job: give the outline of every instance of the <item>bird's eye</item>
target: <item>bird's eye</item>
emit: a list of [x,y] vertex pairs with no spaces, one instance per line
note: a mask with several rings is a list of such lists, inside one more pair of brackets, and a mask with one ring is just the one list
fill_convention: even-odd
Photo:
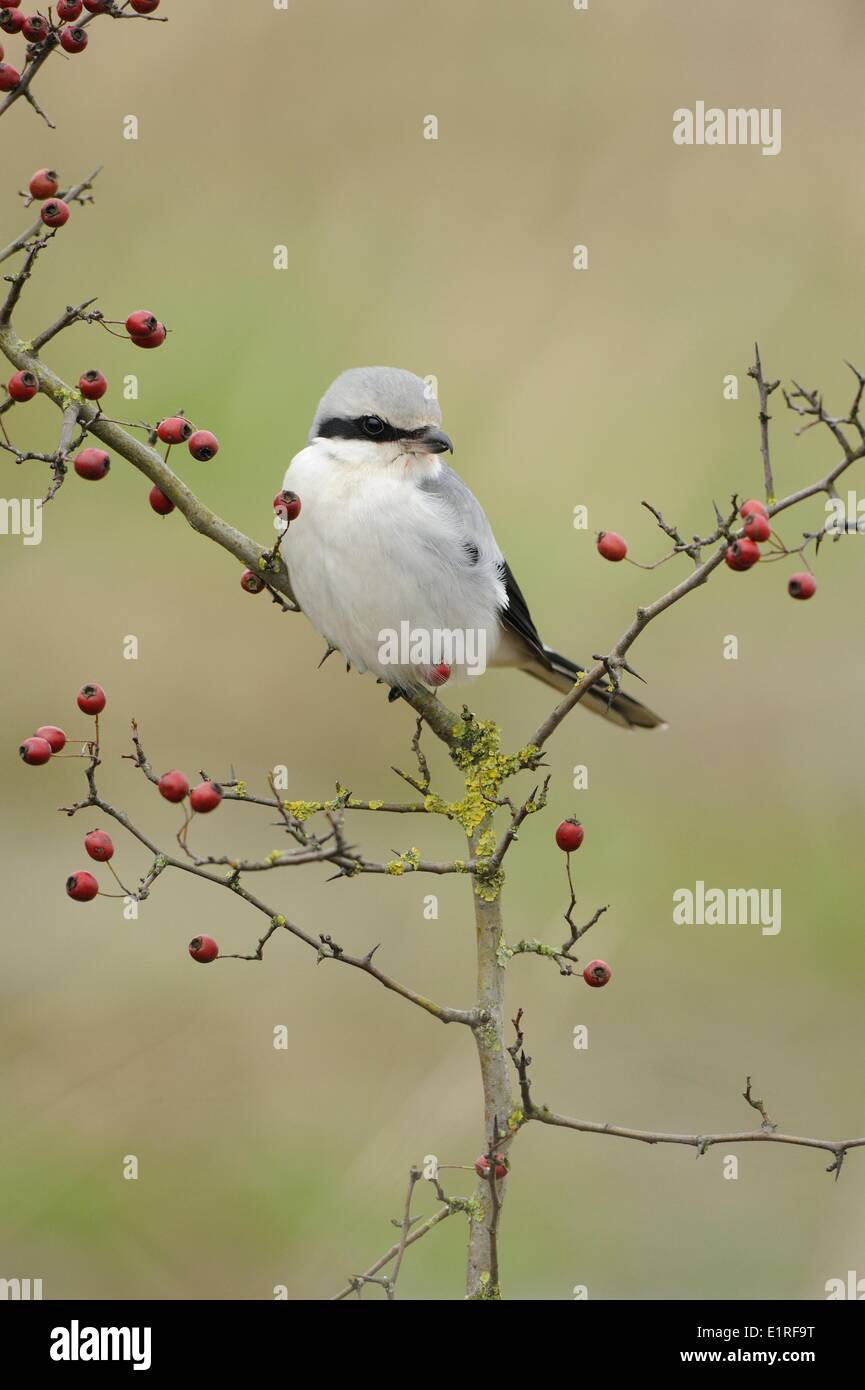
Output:
[[362,425],[364,432],[371,437],[376,437],[381,435],[385,429],[385,423],[381,418],[375,415],[370,415],[363,418]]

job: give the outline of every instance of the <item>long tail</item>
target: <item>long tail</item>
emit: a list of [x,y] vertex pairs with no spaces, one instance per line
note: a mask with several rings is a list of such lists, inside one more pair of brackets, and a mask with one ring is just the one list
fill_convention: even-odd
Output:
[[[608,719],[619,726],[629,728],[646,728],[665,727],[666,721],[643,704],[621,691],[613,695],[601,685],[595,684],[581,700],[584,707]],[[584,668],[548,648],[543,648],[549,664],[543,666],[539,660],[523,668],[538,679],[562,693],[567,693],[572,689],[577,677]]]

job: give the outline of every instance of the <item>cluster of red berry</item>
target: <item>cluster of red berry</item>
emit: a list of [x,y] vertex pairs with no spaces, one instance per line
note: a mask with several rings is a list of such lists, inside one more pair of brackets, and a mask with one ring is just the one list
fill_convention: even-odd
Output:
[[[86,870],[81,870],[69,876],[66,881],[66,893],[72,900],[80,902],[91,902],[99,893],[99,884],[94,875]],[[113,841],[106,831],[99,830],[89,831],[84,840],[85,849],[90,858],[98,862],[107,863],[114,855]]]
[[[191,422],[184,417],[171,417],[160,422],[156,432],[160,440],[170,445],[186,442],[190,453],[197,461],[208,461],[217,455],[220,441],[208,430],[195,430]],[[76,473],[86,480],[102,480],[110,470],[110,457],[103,449],[87,448],[78,453],[73,462]],[[24,370],[15,373],[6,385],[9,397],[20,404],[32,399],[39,393],[39,381],[32,371]],[[90,369],[80,376],[78,386],[82,396],[89,401],[99,401],[108,391],[108,381],[98,369]],[[174,510],[174,504],[155,485],[149,495],[150,506],[159,514],[166,515]],[[138,315],[132,315],[127,321],[127,327],[134,321],[139,321]],[[138,345],[157,346],[155,342]],[[164,340],[165,330],[159,325]]]
[[[193,458],[199,461],[209,461],[219,452],[219,441],[213,433],[207,430],[196,430],[189,420],[182,416],[173,416],[162,420],[157,427],[157,437],[170,447],[185,442]],[[175,509],[175,505],[162,491],[158,486],[154,485],[149,492],[149,502],[152,509],[160,515],[168,515]]]
[[[40,50],[54,47],[59,43],[67,54],[79,54],[88,46],[87,28],[76,24],[85,9],[92,15],[112,12],[114,8],[113,0],[57,0],[57,22],[40,14],[26,15],[17,7],[0,8],[0,30],[10,35],[20,34],[35,52],[26,57],[37,56]],[[6,55],[0,43],[0,92],[11,92],[21,83],[21,71],[3,60]],[[136,13],[144,15],[151,14],[158,8],[160,0],[129,0],[130,6]]]
[[[186,443],[190,453],[197,461],[210,461],[219,452],[219,440],[210,430],[196,428],[183,416],[172,416],[161,421],[156,428],[158,439],[169,446]],[[149,349],[158,347],[166,340],[166,328],[150,310],[137,310],[125,319],[125,328],[131,342],[138,347]],[[78,453],[73,461],[75,472],[84,479],[94,482],[103,479],[110,470],[109,454],[100,448],[85,448]],[[39,378],[31,371],[26,369],[14,373],[7,383],[8,396],[17,403],[29,402],[40,392]],[[108,391],[108,381],[102,372],[94,368],[86,371],[79,377],[78,388],[85,401],[99,402]],[[50,170],[39,170],[30,180],[30,191],[34,198],[42,198],[59,185],[56,173]],[[159,515],[167,515],[175,509],[175,504],[155,485],[149,493],[149,504]],[[294,512],[288,511],[289,519],[299,511],[299,499]]]
[[[26,764],[33,766],[45,765],[54,755],[61,753],[67,744],[67,736],[63,730],[54,725],[43,725],[38,728],[33,736],[24,740],[19,749],[19,755]],[[97,684],[87,684],[79,690],[76,699],[79,708],[82,712],[92,716],[98,716],[105,707],[106,697],[104,690]]]
[[[557,846],[568,855],[580,848],[584,839],[584,827],[576,818],[569,818],[558,825],[555,834]],[[582,973],[584,980],[590,987],[597,988],[605,986],[611,980],[612,972],[608,964],[601,960],[597,959],[589,962]]]
[[[204,781],[191,789],[187,777],[180,771],[174,770],[160,776],[158,783],[158,790],[165,799],[174,804],[182,802],[188,795],[191,812],[196,812],[201,814],[211,812],[220,805],[223,795],[222,790],[216,782]],[[218,957],[219,951],[216,941],[210,936],[202,935],[194,938],[189,944],[188,950],[191,957],[199,963],[209,963]]]
[[135,346],[145,349],[151,349],[161,346],[164,342],[167,334],[164,326],[152,312],[144,310],[138,310],[131,314],[125,321],[126,330]]
[[217,783],[210,781],[202,782],[191,789],[187,777],[180,771],[174,770],[160,776],[158,783],[158,789],[163,798],[172,803],[177,804],[189,797],[191,811],[201,813],[209,813],[219,806],[223,795],[221,787]]
[[40,216],[43,223],[50,228],[58,228],[66,223],[70,214],[69,206],[63,199],[56,196],[59,189],[59,177],[55,170],[40,169],[33,174],[28,185],[31,198],[43,204],[40,210]]
[[[59,755],[67,745],[67,736],[59,726],[45,725],[39,727],[34,735],[23,742],[19,750],[22,760],[29,765],[35,766],[44,765],[54,756]],[[66,882],[66,891],[69,897],[77,901],[91,901],[99,892],[98,882],[93,875],[86,871],[81,871],[70,876]],[[81,688],[76,698],[79,709],[89,715],[98,716],[105,707],[106,699],[104,690],[96,684],[87,684]],[[104,831],[92,831],[85,838],[85,847],[90,857],[104,862],[110,859],[114,852],[113,842]]]
[[[475,1160],[474,1168],[479,1177],[489,1181],[491,1165],[488,1156],[482,1155]],[[495,1158],[495,1180],[500,1180],[507,1176],[508,1169],[506,1165],[506,1160],[504,1154],[496,1153]]]
[[[758,544],[769,540],[772,534],[768,508],[758,499],[750,499],[742,504],[739,514],[743,521],[742,536],[731,543],[725,554],[725,562],[731,570],[741,573],[750,569],[762,558]],[[618,562],[626,558],[628,549],[626,541],[618,533],[601,531],[597,538],[597,550],[606,560]],[[788,592],[792,597],[802,600],[809,599],[816,591],[816,582],[812,574],[806,571],[794,574],[788,581]]]
[[[759,500],[751,499],[743,503],[739,513],[743,520],[743,536],[732,543],[726,551],[725,562],[730,569],[736,572],[743,572],[752,568],[762,558],[758,544],[769,540],[772,534],[768,508]],[[806,571],[795,574],[788,579],[788,593],[796,599],[809,599],[816,591],[816,582],[812,574]]]
[[[219,806],[223,795],[220,787],[212,781],[204,781],[190,790],[189,781],[182,772],[176,770],[165,774],[158,781],[158,791],[169,802],[178,803],[189,797],[191,812],[207,813]],[[68,742],[66,733],[55,725],[43,725],[20,745],[19,753],[23,761],[30,766],[43,765],[62,752]],[[100,894],[99,882],[89,870],[80,870],[68,877],[65,886],[67,895],[76,902],[90,902]],[[93,861],[108,863],[114,856],[115,848],[111,836],[102,829],[89,831],[83,840],[86,852]],[[104,710],[107,700],[104,688],[90,682],[81,688],[76,697],[77,706],[83,713],[96,717]],[[198,936],[189,945],[189,953],[197,962],[208,963],[218,956],[218,946],[210,936]],[[98,755],[98,739],[79,741],[85,749],[84,756]]]

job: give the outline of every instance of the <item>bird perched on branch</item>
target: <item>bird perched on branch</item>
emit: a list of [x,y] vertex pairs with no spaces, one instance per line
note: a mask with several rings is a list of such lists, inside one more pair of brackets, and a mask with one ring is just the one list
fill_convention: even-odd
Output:
[[[297,601],[330,648],[341,652],[351,667],[373,673],[398,693],[476,674],[488,666],[521,668],[564,694],[572,689],[583,668],[543,645],[522,593],[503,556],[481,504],[443,456],[454,448],[443,428],[439,403],[423,379],[399,368],[371,367],[346,370],[328,388],[315,411],[307,446],[292,459],[283,486],[299,496],[302,512],[282,537],[282,548]],[[606,683],[590,689],[582,705],[626,727],[652,728],[664,721],[625,692],[610,693]]]

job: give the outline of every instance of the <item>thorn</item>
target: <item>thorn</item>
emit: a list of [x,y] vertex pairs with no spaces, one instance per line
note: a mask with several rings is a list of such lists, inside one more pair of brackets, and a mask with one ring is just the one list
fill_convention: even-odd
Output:
[[622,660],[623,669],[635,678],[639,680],[643,683],[647,683],[645,679],[637,671],[632,668],[626,660]]

